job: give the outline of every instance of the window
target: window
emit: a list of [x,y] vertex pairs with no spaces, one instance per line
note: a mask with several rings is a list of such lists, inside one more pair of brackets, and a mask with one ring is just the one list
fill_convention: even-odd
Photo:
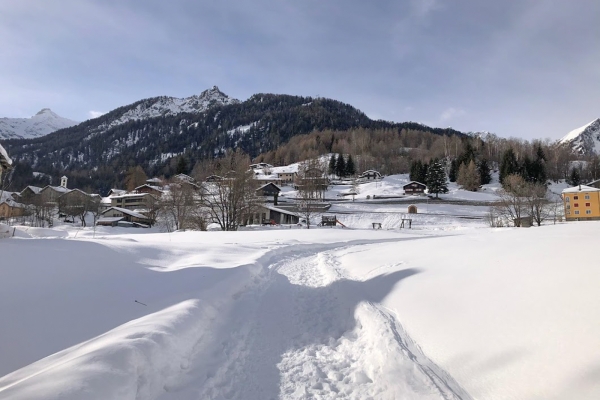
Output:
[[585,200],[590,200],[590,195],[585,195]]
[[591,203],[585,203],[586,208],[587,207],[590,207],[591,205]]
[[574,197],[574,200],[578,200],[578,196],[576,194]]
[[570,201],[570,197],[566,196],[565,198],[565,202],[569,203]]
[[570,215],[570,211],[567,211],[566,214],[569,215]]
[[574,207],[577,207],[575,208],[579,207],[578,203],[574,203]]
[[567,210],[570,209],[570,204],[567,204],[566,206]]
[[575,212],[576,215],[579,215],[580,212],[577,210]]
[[586,214],[590,214],[593,212],[590,210],[586,210]]

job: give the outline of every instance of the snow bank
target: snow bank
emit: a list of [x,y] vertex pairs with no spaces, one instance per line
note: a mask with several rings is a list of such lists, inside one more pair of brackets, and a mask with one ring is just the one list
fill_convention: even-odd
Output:
[[600,222],[584,222],[527,229],[477,230],[478,233],[407,242],[405,246],[385,244],[363,246],[362,252],[344,251],[336,253],[343,271],[355,279],[366,279],[374,275],[406,268],[418,268],[421,273],[404,282],[401,288],[392,292],[382,303],[392,311],[411,337],[429,357],[457,380],[474,398],[489,399],[600,399],[600,377],[598,368],[600,343],[600,304],[597,284],[600,280],[600,270],[593,255],[579,256],[571,250],[574,243],[578,249],[595,248]]

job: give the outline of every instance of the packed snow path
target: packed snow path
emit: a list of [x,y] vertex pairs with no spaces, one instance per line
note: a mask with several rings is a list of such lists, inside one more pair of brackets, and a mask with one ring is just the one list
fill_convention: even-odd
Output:
[[385,270],[374,271],[370,279],[360,282],[346,279],[337,267],[337,261],[329,251],[301,251],[301,256],[291,257],[270,266],[268,278],[257,286],[239,295],[225,317],[228,322],[218,331],[202,336],[202,351],[190,354],[190,361],[183,364],[181,375],[163,388],[167,391],[160,399],[350,399],[471,399],[447,374],[426,358],[406,334],[391,312],[378,305],[395,285],[419,271],[406,269],[385,275]]

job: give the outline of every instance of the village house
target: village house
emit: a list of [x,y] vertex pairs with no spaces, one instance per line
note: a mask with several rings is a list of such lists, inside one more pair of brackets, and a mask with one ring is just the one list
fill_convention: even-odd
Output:
[[101,200],[100,196],[96,194],[95,195],[89,194],[79,189],[73,189],[63,194],[58,197],[57,201],[59,208],[59,213],[70,215],[77,214],[77,211],[91,211],[98,207]]
[[25,207],[21,204],[13,200],[12,196],[4,196],[0,204],[0,219],[6,219],[23,216],[25,213]]
[[297,224],[300,219],[299,215],[296,211],[278,207],[274,205],[263,204],[258,206],[257,211],[246,216],[245,225],[264,224],[282,225]]
[[585,185],[580,185],[562,190],[562,195],[564,206],[566,221],[575,221],[600,220],[600,188],[597,188]]
[[104,226],[117,226],[148,227],[152,223],[151,219],[140,213],[120,207],[112,207],[103,212],[97,222],[97,225]]
[[61,186],[51,186],[49,185],[40,190],[39,195],[43,203],[53,203],[57,202],[58,198],[62,195],[70,191],[70,190],[65,187]]
[[34,186],[28,186],[20,192],[18,196],[18,200],[20,203],[27,204],[32,204],[37,197],[40,193],[42,189],[42,188]]
[[110,197],[111,207],[117,207],[131,210],[144,209],[150,208],[156,201],[158,199],[153,194],[147,193],[128,193],[122,195]]
[[273,205],[277,205],[279,193],[281,192],[281,188],[275,184],[273,183],[268,183],[256,189],[256,192],[257,196],[267,197],[269,196],[273,196]]
[[154,186],[149,184],[145,184],[135,188],[134,191],[136,193],[143,193],[152,194],[157,197],[160,197],[163,193],[162,186]]
[[417,195],[424,194],[424,193],[426,189],[427,188],[425,184],[419,182],[413,181],[412,181],[407,184],[403,186],[403,187],[405,194],[410,195]]
[[297,163],[296,165],[277,167],[271,168],[271,173],[277,177],[282,184],[292,185],[297,175],[298,169]]

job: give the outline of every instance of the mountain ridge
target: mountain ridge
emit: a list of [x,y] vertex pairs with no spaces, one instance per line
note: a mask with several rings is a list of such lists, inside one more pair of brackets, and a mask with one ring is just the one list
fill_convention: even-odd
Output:
[[229,148],[240,148],[252,157],[275,149],[295,136],[323,130],[345,131],[357,128],[369,129],[408,130],[448,135],[465,135],[453,129],[432,128],[413,122],[398,123],[370,119],[361,111],[350,105],[331,99],[264,93],[258,93],[243,101],[230,98],[214,86],[200,95],[182,99],[163,96],[140,100],[74,126],[29,140],[15,139],[4,142],[6,148],[17,163],[39,172],[54,176],[66,173],[78,186],[93,185],[108,191],[110,181],[119,182],[128,168],[140,165],[151,175],[171,175],[177,158],[183,156],[191,166],[199,161],[220,156]]

